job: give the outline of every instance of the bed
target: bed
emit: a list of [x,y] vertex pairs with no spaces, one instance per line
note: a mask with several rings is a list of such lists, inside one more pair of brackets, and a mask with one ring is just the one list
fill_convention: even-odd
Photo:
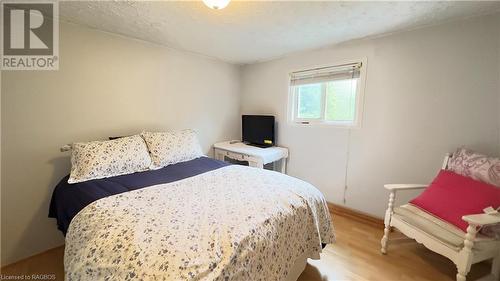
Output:
[[170,165],[160,169],[71,184],[64,177],[54,190],[50,206],[49,217],[56,218],[58,227],[65,235],[66,243],[64,261],[66,280],[296,280],[304,268],[307,258],[318,259],[323,245],[334,242],[333,228],[325,199],[315,187],[301,180],[272,171],[236,165],[204,157],[193,160]]

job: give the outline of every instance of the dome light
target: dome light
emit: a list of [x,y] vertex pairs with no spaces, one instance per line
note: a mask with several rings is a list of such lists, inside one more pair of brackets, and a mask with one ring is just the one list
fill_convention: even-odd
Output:
[[225,8],[225,7],[229,4],[230,0],[203,0],[204,4],[210,8],[213,9],[217,10]]

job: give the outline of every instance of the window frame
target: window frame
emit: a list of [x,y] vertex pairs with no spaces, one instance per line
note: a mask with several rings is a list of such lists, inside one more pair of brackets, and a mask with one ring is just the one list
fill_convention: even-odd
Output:
[[[288,97],[287,110],[288,114],[287,123],[292,126],[315,127],[322,127],[355,128],[361,128],[364,108],[364,97],[366,76],[367,62],[367,58],[348,60],[346,61],[333,63],[325,65],[306,67],[288,72]],[[353,64],[356,63],[360,63],[362,64],[357,84],[354,121],[333,121],[325,120],[326,102],[326,94],[325,83],[322,83],[321,110],[321,118],[297,118],[299,104],[298,100],[299,96],[298,91],[298,87],[291,86],[291,74],[295,72],[318,68],[339,66],[346,64]]]

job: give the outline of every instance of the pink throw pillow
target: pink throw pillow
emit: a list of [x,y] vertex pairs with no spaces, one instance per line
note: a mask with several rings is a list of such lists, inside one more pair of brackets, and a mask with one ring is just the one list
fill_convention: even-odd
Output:
[[462,220],[462,216],[466,215],[483,213],[483,209],[489,206],[497,209],[500,205],[500,188],[445,170],[441,170],[430,186],[419,196],[412,200],[410,203],[456,226],[466,232],[468,224]]

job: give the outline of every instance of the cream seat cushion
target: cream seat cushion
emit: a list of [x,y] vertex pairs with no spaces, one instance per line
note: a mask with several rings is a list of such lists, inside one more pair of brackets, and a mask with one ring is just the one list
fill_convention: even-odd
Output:
[[[457,251],[461,250],[463,247],[466,233],[460,229],[449,223],[440,219],[425,211],[411,204],[406,204],[394,209],[394,213],[393,218],[396,218],[424,232]],[[473,248],[479,250],[490,248],[492,243],[497,243],[497,240],[480,234],[478,234],[475,239]]]

